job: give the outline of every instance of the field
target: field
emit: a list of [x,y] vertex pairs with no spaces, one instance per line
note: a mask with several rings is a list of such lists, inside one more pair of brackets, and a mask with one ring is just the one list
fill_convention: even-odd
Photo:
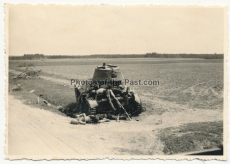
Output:
[[[222,144],[223,138],[223,60],[219,59],[146,59],[122,59],[116,58],[114,59],[77,59],[39,60],[17,61],[13,60],[9,62],[9,88],[18,83],[22,85],[22,90],[18,92],[12,92],[11,94],[20,99],[27,105],[39,107],[53,112],[62,115],[59,111],[46,106],[43,104],[36,104],[37,96],[42,94],[46,100],[55,105],[69,106],[74,107],[76,104],[73,90],[70,84],[70,79],[77,79],[81,80],[91,78],[95,67],[104,63],[111,63],[120,67],[125,79],[134,80],[159,80],[159,85],[150,86],[138,85],[130,85],[131,89],[135,91],[141,98],[146,111],[136,118],[135,126],[142,128],[137,131],[122,132],[117,136],[121,136],[120,143],[130,141],[125,144],[125,148],[121,146],[112,148],[115,154],[146,154],[150,155],[155,154],[172,154],[218,147]],[[35,65],[33,69],[42,70],[42,79],[36,79],[38,78],[13,80],[15,71],[21,72],[26,67],[18,67],[24,63]],[[32,93],[29,93],[30,90],[36,90]],[[126,123],[124,127],[129,128]],[[127,134],[136,134],[131,136]]]

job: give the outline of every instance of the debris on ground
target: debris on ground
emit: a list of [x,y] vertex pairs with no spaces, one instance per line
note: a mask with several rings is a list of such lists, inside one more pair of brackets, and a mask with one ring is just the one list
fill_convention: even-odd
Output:
[[76,117],[76,119],[70,121],[72,122],[69,123],[74,124],[78,124],[85,125],[87,123],[100,123],[109,122],[110,120],[108,119],[106,114],[96,115],[88,115],[87,117],[85,113],[81,113],[83,114],[75,115]]
[[[111,114],[110,113],[106,114],[97,114],[87,115],[84,113],[79,113],[81,114],[69,115],[74,119],[72,120],[71,120],[70,124],[76,124],[85,125],[87,123],[99,123],[110,122],[110,120],[116,120],[117,122],[121,120],[129,120],[129,118],[125,115],[127,114],[119,114],[119,119],[117,115]],[[43,102],[48,106],[58,110],[64,113],[68,113],[69,108],[66,108],[62,106],[56,106],[48,102],[47,100],[43,99]],[[39,96],[38,99],[39,102],[39,97],[43,97],[42,96]]]
[[56,109],[60,111],[64,109],[62,106],[57,106]]
[[39,104],[39,95],[37,98],[37,102],[35,103]]
[[31,67],[28,67],[26,68],[18,75],[14,77],[14,79],[21,78],[25,79],[29,79],[35,77],[41,78],[40,77],[40,73],[42,72],[41,68],[40,70],[35,70],[35,69]]
[[17,91],[21,90],[21,85],[19,84],[15,85],[10,89],[10,92]]
[[56,109],[56,106],[52,104],[45,100],[42,101],[48,106],[52,107]]
[[46,105],[53,108],[58,110],[62,112],[64,112],[69,109],[67,108],[65,108],[61,106],[57,106],[50,103],[46,100],[42,97],[44,96],[43,95],[39,95],[38,98],[38,104],[39,102],[39,97],[43,98],[43,101]]

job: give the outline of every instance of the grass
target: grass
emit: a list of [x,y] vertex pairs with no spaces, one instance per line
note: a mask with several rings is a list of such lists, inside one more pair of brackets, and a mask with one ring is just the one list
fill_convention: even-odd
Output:
[[[24,103],[29,105],[38,107],[63,115],[63,114],[56,109],[47,106],[43,103],[41,98],[39,99],[41,99],[39,104],[37,104],[37,97],[41,95],[46,100],[52,104],[58,106],[69,107],[74,108],[76,104],[75,103],[76,101],[74,93],[74,90],[69,87],[63,85],[57,84],[51,81],[47,81],[47,80],[37,78],[25,79],[21,79],[13,80],[14,75],[10,73],[9,76],[9,88],[11,88],[15,85],[17,84],[21,84],[22,88],[20,91],[10,92],[12,93],[9,93],[14,95],[18,98],[25,101],[24,102]],[[33,94],[29,91],[34,90]]]
[[218,147],[222,145],[223,139],[223,123],[224,122],[221,121],[217,122],[207,122],[191,123],[180,126],[176,128],[167,128],[161,131],[159,135],[160,140],[163,142],[165,146],[163,152],[166,154],[175,154],[184,152],[188,152],[201,150]]

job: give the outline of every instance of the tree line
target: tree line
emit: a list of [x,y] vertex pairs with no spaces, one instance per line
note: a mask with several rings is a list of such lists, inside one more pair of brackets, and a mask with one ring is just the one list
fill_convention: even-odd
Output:
[[151,53],[147,53],[143,56],[153,58],[196,58],[211,59],[222,59],[224,58],[224,54],[215,54],[217,53],[213,54],[184,54],[186,53],[178,54],[167,54]]
[[194,58],[213,59],[222,59],[224,58],[224,54],[187,54],[183,53],[179,54],[161,53],[151,52],[153,53],[139,54],[102,54],[84,55],[53,55],[35,54],[25,54],[22,56],[9,56],[9,60],[28,60],[47,59],[53,59],[72,58]]

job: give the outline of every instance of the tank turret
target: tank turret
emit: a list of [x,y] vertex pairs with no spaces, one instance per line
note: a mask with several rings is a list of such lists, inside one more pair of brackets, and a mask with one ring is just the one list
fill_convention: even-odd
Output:
[[102,66],[97,66],[95,69],[94,74],[92,80],[93,82],[99,85],[99,87],[107,87],[108,85],[112,85],[114,87],[118,87],[116,86],[122,85],[124,84],[124,80],[121,72],[119,67],[116,66],[111,64],[106,65],[104,62]]
[[101,80],[112,80],[112,79],[116,81],[121,81],[123,80],[121,72],[119,67],[116,66],[111,64],[106,65],[106,63],[102,63],[104,64],[101,66],[96,67],[94,72],[93,79],[94,80],[96,81]]

